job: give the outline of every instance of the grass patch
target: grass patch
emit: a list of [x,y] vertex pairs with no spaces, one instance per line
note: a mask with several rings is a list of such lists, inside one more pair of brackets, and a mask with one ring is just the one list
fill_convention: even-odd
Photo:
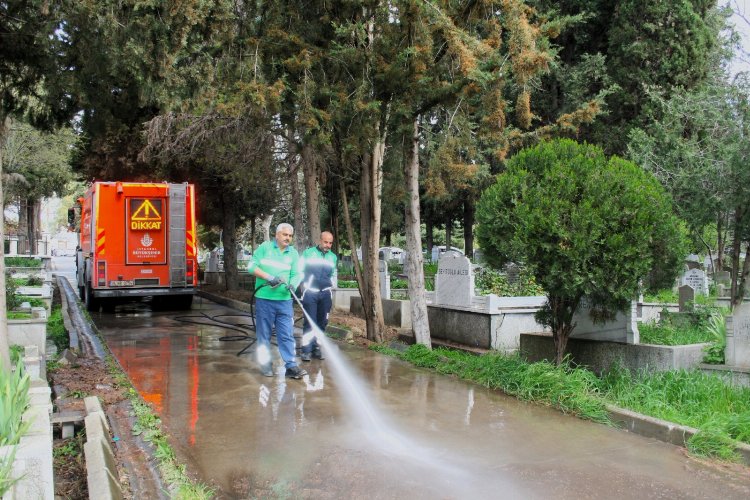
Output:
[[674,304],[678,303],[679,299],[678,293],[670,288],[670,289],[661,290],[656,293],[648,293],[644,294],[644,302],[649,303],[670,304]]
[[646,344],[665,345],[670,346],[685,345],[710,342],[714,340],[713,334],[701,325],[685,325],[644,323],[639,325],[638,329],[640,333],[640,342]]
[[626,369],[617,367],[601,378],[600,389],[607,399],[620,406],[659,418],[700,429],[705,428],[724,429],[729,437],[750,443],[750,388],[729,386],[720,378],[697,371],[677,370],[673,371],[635,374]]
[[69,335],[64,325],[62,311],[60,306],[56,305],[51,313],[47,323],[47,337],[52,340],[57,348],[58,352],[61,352],[69,347]]
[[11,320],[26,319],[31,319],[31,313],[27,312],[15,311],[7,311],[7,319]]
[[474,381],[488,388],[497,389],[525,400],[553,406],[566,413],[602,423],[610,423],[604,401],[598,394],[596,377],[592,372],[565,364],[558,367],[550,363],[545,362],[529,364],[517,356],[508,356],[497,354],[489,354],[477,356],[452,350],[440,349],[430,350],[421,345],[413,345],[403,352],[380,346],[373,347],[374,350],[398,357],[419,366],[434,369],[440,373],[457,375],[461,378]]
[[5,257],[5,267],[16,267],[37,268],[42,268],[42,263],[41,259],[28,257],[22,257],[17,256],[13,257]]

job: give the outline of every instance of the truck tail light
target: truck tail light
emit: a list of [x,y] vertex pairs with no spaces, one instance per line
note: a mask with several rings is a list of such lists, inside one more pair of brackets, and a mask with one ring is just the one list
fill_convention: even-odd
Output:
[[99,261],[97,264],[97,276],[98,286],[102,287],[106,285],[106,261]]
[[186,274],[186,282],[191,285],[194,284],[194,260],[190,259],[188,261],[187,259]]

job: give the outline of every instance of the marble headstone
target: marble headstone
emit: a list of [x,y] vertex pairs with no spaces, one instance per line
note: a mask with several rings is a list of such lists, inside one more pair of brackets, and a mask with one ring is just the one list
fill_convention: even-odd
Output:
[[682,285],[690,285],[694,289],[696,294],[707,295],[708,292],[705,272],[700,269],[689,269],[683,276],[681,282]]
[[689,302],[693,302],[695,298],[695,291],[692,286],[686,284],[679,287],[678,291],[679,295],[679,310],[682,312],[686,310],[686,307]]
[[388,272],[388,263],[384,260],[379,260],[378,263],[380,289],[381,295],[381,299],[390,299],[391,290],[390,281],[390,276]]
[[750,368],[750,303],[745,302],[735,307],[732,315],[727,318],[727,343],[725,352],[726,364],[730,366],[746,368]]
[[446,252],[440,258],[438,262],[438,268],[435,278],[435,304],[464,307],[471,307],[474,294],[474,277],[470,260],[466,257],[453,252]]

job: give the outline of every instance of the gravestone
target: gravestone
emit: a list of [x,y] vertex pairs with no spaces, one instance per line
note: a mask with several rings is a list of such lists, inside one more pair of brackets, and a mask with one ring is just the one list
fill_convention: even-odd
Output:
[[466,257],[453,252],[446,252],[440,258],[438,262],[438,268],[435,278],[435,305],[443,305],[465,307],[471,307],[474,294],[474,277],[470,260]]
[[690,285],[694,289],[696,294],[707,295],[708,293],[708,287],[706,277],[704,271],[697,269],[690,269],[682,276],[681,285]]
[[744,302],[735,307],[732,315],[727,317],[727,342],[725,350],[725,363],[730,366],[745,368],[750,368],[750,303]]
[[505,266],[505,273],[509,284],[515,284],[518,282],[520,274],[520,267],[514,263],[510,263]]
[[727,271],[718,271],[716,274],[716,283],[721,285],[728,286],[731,284],[731,273]]
[[603,323],[595,321],[591,316],[591,306],[587,297],[582,297],[578,308],[573,316],[573,321],[576,325],[571,333],[570,338],[586,339],[600,341],[621,342],[631,344],[640,344],[640,336],[637,324],[637,301],[632,301],[630,307],[625,310],[616,314],[614,318]]
[[388,270],[388,266],[386,260],[379,260],[378,263],[380,290],[382,299],[390,299],[391,294],[390,277]]
[[683,285],[678,288],[679,298],[679,311],[684,312],[688,303],[694,301],[695,297],[695,291],[692,286],[688,285]]

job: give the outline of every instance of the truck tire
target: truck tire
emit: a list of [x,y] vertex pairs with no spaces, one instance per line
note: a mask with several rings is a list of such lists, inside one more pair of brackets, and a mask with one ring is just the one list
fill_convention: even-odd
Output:
[[100,301],[93,296],[92,290],[90,284],[85,285],[85,293],[84,302],[87,310],[91,312],[98,312],[100,305]]

